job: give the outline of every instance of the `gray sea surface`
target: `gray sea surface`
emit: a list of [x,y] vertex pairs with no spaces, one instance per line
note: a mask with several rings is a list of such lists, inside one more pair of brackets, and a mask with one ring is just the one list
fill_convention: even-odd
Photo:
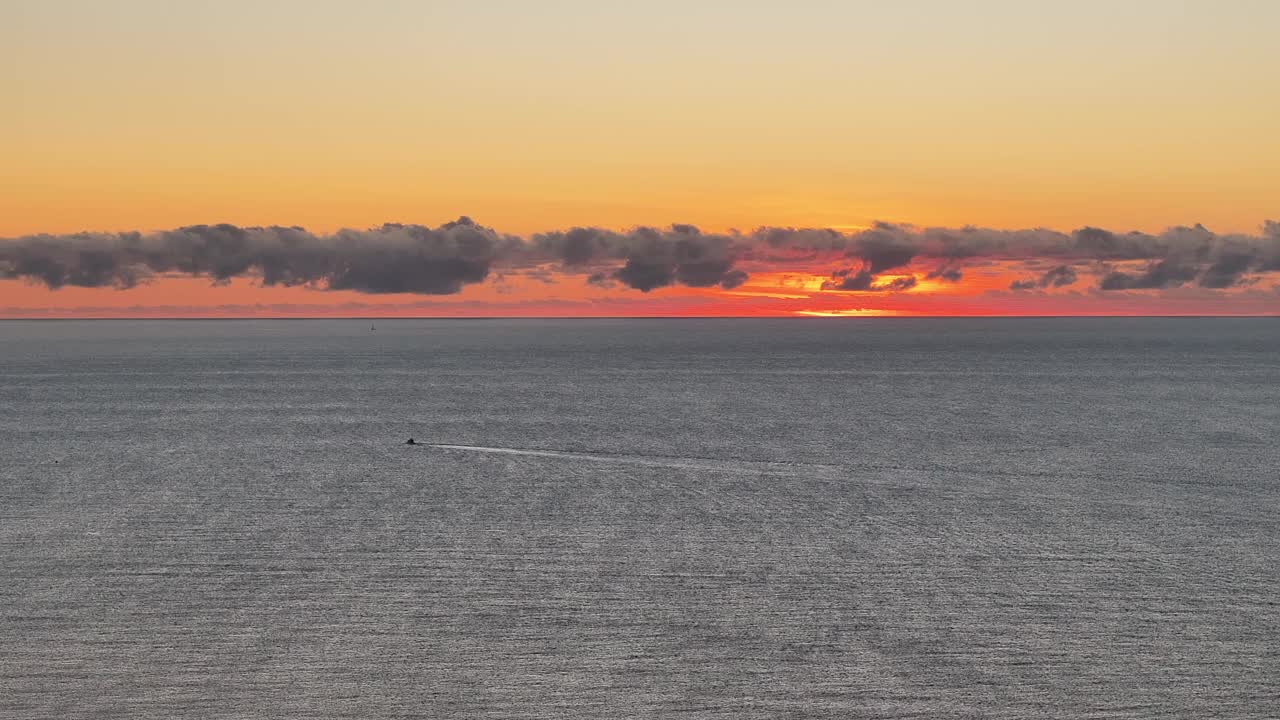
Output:
[[274,321],[0,321],[0,718],[1280,718],[1280,319],[800,319],[794,320],[376,320]]

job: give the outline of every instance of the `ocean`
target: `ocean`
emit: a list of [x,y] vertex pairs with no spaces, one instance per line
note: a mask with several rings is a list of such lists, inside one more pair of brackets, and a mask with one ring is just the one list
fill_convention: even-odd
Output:
[[1278,718],[1280,706],[1280,319],[890,319],[375,320],[358,320],[0,321],[0,718]]

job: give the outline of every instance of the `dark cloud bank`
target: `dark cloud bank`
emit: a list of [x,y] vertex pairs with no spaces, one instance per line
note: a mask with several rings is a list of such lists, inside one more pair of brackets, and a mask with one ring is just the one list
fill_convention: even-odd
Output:
[[1193,283],[1209,289],[1245,285],[1265,273],[1280,271],[1280,223],[1267,221],[1258,235],[1218,235],[1200,226],[1172,228],[1160,234],[1116,233],[1088,226],[1069,234],[1044,229],[1007,231],[978,228],[922,228],[884,223],[850,234],[827,229],[761,228],[749,233],[705,234],[694,226],[677,224],[664,229],[643,227],[624,232],[580,227],[523,238],[494,231],[463,217],[435,228],[397,224],[320,236],[296,227],[239,227],[231,225],[200,225],[153,233],[89,233],[29,236],[0,241],[0,278],[32,280],[54,289],[66,286],[128,288],[158,275],[183,274],[225,282],[237,277],[254,277],[266,285],[302,285],[367,293],[453,294],[498,270],[557,271],[584,275],[592,284],[624,286],[645,292],[672,285],[731,288],[746,282],[748,269],[783,271],[825,261],[841,267],[823,287],[835,291],[904,291],[918,283],[904,268],[925,265],[928,279],[960,283],[966,270],[1001,259],[1049,269],[1011,284],[1013,290],[1038,290],[1071,286],[1085,273],[1096,276],[1100,291],[1169,288]]

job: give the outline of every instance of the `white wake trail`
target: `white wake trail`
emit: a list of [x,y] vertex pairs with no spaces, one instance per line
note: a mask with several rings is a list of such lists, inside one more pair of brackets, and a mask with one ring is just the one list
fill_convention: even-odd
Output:
[[612,455],[576,452],[484,446],[444,444],[428,444],[433,448],[483,453],[541,457],[607,463],[662,467],[727,470],[734,469],[741,469],[743,463],[717,460],[703,460],[625,455]]

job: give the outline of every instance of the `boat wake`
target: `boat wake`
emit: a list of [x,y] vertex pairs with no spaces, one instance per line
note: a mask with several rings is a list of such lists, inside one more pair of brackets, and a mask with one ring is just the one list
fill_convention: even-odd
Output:
[[[1027,485],[1029,481],[1088,482],[1092,479],[1088,474],[1032,469],[1000,469],[988,467],[957,467],[938,464],[872,463],[851,460],[838,463],[828,463],[787,460],[752,460],[708,457],[651,455],[435,443],[418,443],[418,446],[452,451],[545,458],[549,459],[736,473],[750,472],[758,475],[791,476],[801,475],[822,480],[858,478],[861,483],[910,486],[935,485],[946,486],[949,492],[960,492],[955,479],[962,476],[968,492],[977,492],[981,488],[1004,494],[1017,491],[1020,486],[1035,487],[1037,493],[1046,497],[1053,492],[1039,485]],[[1113,497],[1102,502],[1115,502]]]
[[[691,469],[734,471],[749,469],[770,473],[789,474],[796,472],[796,463],[733,460],[710,458],[695,458],[598,453],[452,444],[431,444],[430,447],[448,450],[536,457],[606,463]],[[805,464],[806,468],[827,467]]]

